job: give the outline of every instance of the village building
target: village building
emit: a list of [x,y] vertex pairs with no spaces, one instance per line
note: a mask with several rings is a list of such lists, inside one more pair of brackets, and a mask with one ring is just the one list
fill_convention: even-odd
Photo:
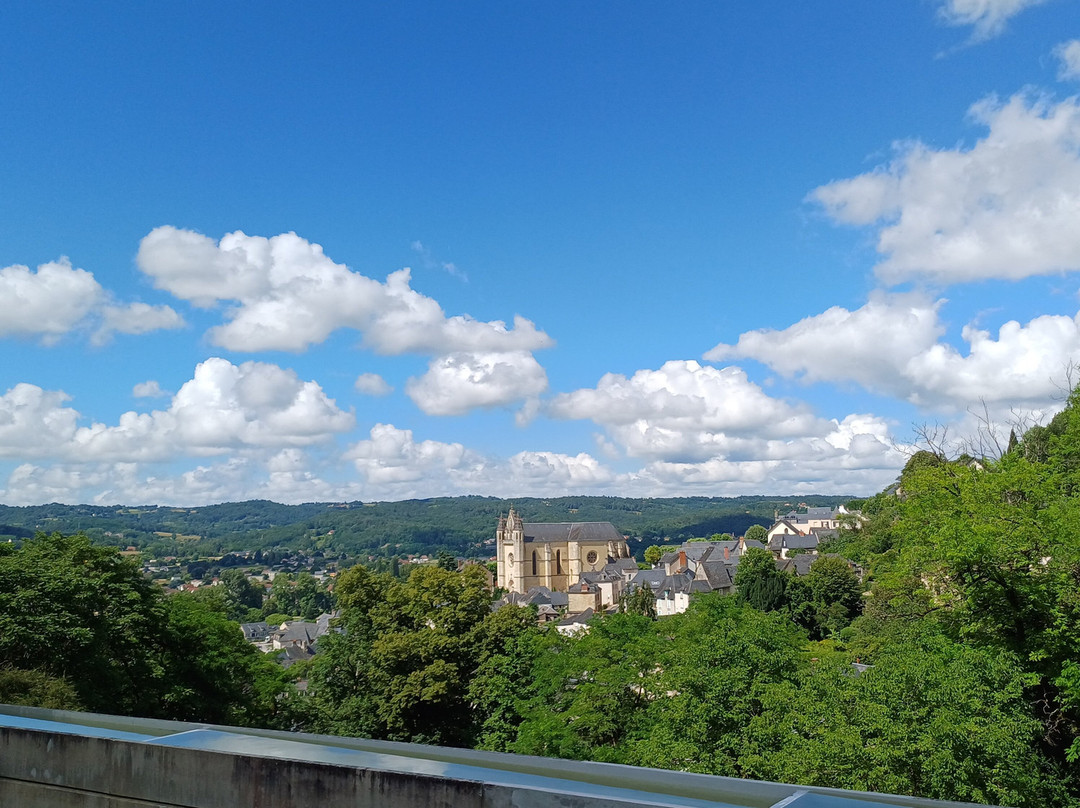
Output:
[[631,559],[631,554],[624,536],[609,522],[524,523],[512,507],[506,517],[500,517],[496,533],[498,586],[512,593],[524,593],[533,587],[542,586],[550,590],[565,592],[587,572],[599,572],[607,565],[620,559]]
[[779,559],[787,559],[800,553],[816,553],[821,543],[836,536],[844,517],[859,519],[859,514],[849,511],[841,505],[835,509],[827,507],[810,507],[805,513],[791,512],[780,518],[769,528],[767,535],[768,548]]

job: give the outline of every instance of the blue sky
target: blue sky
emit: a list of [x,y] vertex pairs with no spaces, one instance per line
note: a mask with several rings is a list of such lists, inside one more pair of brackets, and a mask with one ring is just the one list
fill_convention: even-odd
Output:
[[513,496],[600,493],[639,496],[876,492],[896,477],[923,423],[946,429],[956,451],[980,435],[982,413],[1006,435],[1010,421],[1035,422],[1059,408],[1080,350],[1076,272],[1080,267],[1080,9],[1074,0],[926,0],[906,3],[577,3],[361,4],[347,10],[279,3],[96,6],[10,2],[0,12],[0,474],[0,501],[198,504],[262,497],[287,502],[470,494]]

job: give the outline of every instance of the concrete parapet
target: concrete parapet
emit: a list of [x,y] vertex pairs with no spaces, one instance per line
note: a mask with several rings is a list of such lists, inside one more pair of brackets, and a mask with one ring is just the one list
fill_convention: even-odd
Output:
[[600,764],[386,742],[73,713],[0,705],[0,805],[22,808],[247,808],[399,808],[635,808],[639,806],[682,808],[867,808],[893,806],[936,808],[962,805],[928,800]]

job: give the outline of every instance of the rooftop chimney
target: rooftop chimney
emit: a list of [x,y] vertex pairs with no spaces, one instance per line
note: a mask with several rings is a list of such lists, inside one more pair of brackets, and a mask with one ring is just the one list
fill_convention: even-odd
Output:
[[687,568],[687,560],[686,553],[684,549],[679,549],[679,568],[683,569]]

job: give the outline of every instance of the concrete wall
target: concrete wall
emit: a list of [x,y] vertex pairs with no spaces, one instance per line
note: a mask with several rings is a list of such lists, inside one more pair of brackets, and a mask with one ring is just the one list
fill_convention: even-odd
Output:
[[221,727],[0,705],[0,806],[23,808],[282,808],[361,808],[629,808],[640,806],[680,808],[871,808],[876,807],[944,808],[955,803],[620,766],[379,741]]
[[632,803],[519,788],[432,775],[410,774],[298,760],[287,760],[24,729],[0,728],[0,805],[24,808],[140,808],[159,806],[194,808],[297,808],[309,806],[320,808],[398,808],[545,808],[552,805],[567,808],[624,808]]

